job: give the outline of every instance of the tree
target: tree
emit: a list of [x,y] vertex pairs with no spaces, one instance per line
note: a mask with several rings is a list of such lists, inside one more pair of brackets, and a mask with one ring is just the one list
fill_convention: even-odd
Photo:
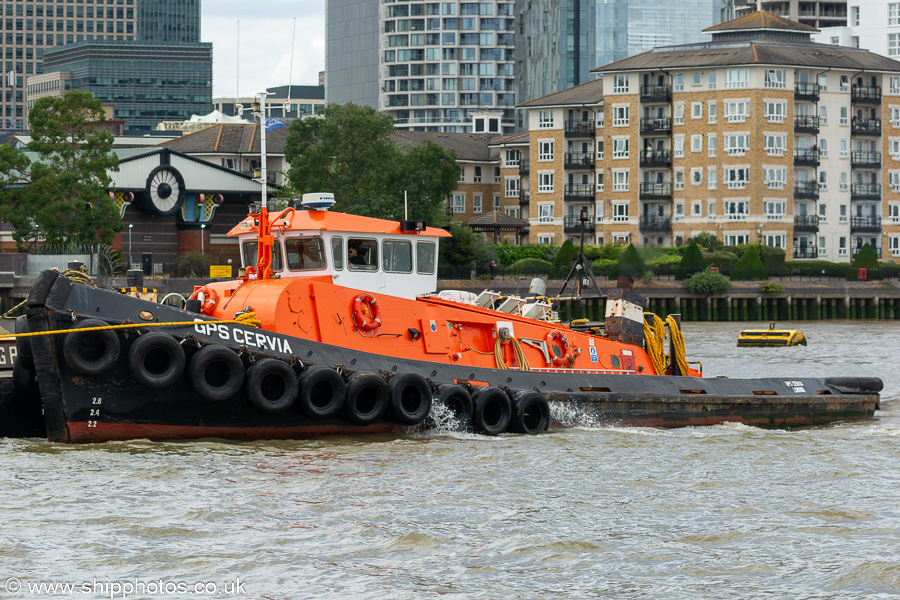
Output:
[[459,171],[455,154],[431,142],[411,143],[401,148],[392,137],[394,130],[392,118],[371,108],[348,103],[344,105],[329,104],[313,117],[292,122],[285,146],[285,157],[292,164],[288,174],[290,185],[297,193],[325,191],[334,193],[337,210],[364,215],[399,219],[404,217],[404,190],[408,194],[409,218],[427,220],[432,226],[446,223],[446,200],[457,186]]
[[726,277],[719,273],[708,270],[695,273],[686,279],[683,284],[686,289],[691,293],[713,295],[723,293],[728,290],[731,284]]
[[749,245],[735,265],[731,273],[731,279],[735,281],[743,281],[764,280],[768,279],[768,274],[760,258],[755,246]]
[[691,239],[699,245],[711,251],[714,251],[722,246],[722,242],[719,241],[714,234],[706,233],[700,233]]
[[28,115],[32,139],[28,148],[37,154],[37,159],[29,164],[27,158],[12,156],[9,151],[0,152],[0,165],[6,177],[10,177],[6,169],[11,168],[26,186],[4,194],[0,200],[0,216],[14,227],[13,238],[21,245],[39,234],[49,244],[77,244],[110,243],[121,226],[119,214],[108,194],[112,181],[108,171],[118,169],[118,158],[111,150],[113,135],[94,126],[106,120],[100,102],[87,93],[71,90],[60,98],[45,97],[38,100]]
[[626,250],[619,255],[616,265],[610,272],[611,277],[617,277],[621,275],[627,275],[635,280],[642,279],[647,270],[646,265],[633,244],[629,244]]
[[570,267],[573,260],[577,258],[580,250],[576,249],[571,239],[567,239],[560,248],[552,264],[557,267]]
[[678,279],[685,279],[691,276],[692,274],[706,270],[707,267],[706,262],[695,240],[691,240],[681,259],[678,270]]

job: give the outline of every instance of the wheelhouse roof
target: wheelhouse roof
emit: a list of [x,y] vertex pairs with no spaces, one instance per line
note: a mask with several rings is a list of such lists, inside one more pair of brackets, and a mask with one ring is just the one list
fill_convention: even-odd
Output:
[[[450,237],[450,233],[441,228],[427,227],[424,232],[408,231],[401,231],[399,222],[337,212],[288,208],[283,211],[269,211],[269,220],[274,230],[285,231],[336,231],[366,234],[381,234],[419,236]],[[255,232],[259,229],[256,223],[256,215],[249,215],[228,233],[229,237]]]

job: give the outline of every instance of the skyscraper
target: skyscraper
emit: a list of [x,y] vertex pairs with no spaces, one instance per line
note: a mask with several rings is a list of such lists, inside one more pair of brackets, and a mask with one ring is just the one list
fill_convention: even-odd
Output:
[[192,43],[200,41],[200,0],[137,0],[137,40],[148,42],[163,42]]

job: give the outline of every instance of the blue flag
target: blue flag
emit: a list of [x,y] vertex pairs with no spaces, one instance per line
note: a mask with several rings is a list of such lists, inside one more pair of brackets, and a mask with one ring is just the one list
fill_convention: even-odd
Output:
[[286,125],[284,123],[273,118],[266,118],[265,123],[265,131],[269,131],[282,128]]

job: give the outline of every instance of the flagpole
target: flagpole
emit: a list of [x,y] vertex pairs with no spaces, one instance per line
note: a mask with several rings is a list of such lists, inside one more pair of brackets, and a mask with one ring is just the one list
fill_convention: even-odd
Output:
[[261,157],[261,171],[262,187],[261,198],[263,206],[267,206],[267,162],[266,139],[266,113],[265,100],[268,92],[259,93],[260,105],[260,135]]

